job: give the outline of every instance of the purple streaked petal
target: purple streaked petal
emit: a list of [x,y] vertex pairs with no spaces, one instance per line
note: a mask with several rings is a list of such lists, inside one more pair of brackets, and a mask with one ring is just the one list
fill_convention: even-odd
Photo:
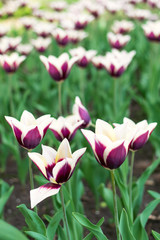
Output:
[[72,168],[70,164],[68,163],[66,159],[65,159],[62,161],[58,162],[53,170],[53,175],[55,176],[53,176],[56,182],[59,183],[63,183],[67,181],[70,177],[71,171],[72,173]]
[[116,74],[117,77],[121,76],[122,74],[125,70],[123,66],[119,68]]
[[21,130],[14,125],[13,126],[13,130],[16,138],[18,142],[22,147],[23,145],[23,144],[21,140],[22,132]]
[[41,187],[31,190],[30,192],[31,208],[33,208],[39,203],[48,197],[52,196],[58,193],[60,189],[61,185],[57,184],[49,183],[46,184],[41,186]]
[[104,152],[106,148],[106,146],[105,146],[100,142],[97,140],[95,142],[95,156],[99,164],[100,164],[104,167],[105,167],[105,163],[103,155],[104,155]]
[[132,141],[130,148],[131,150],[135,150],[134,151],[139,149],[142,148],[147,141],[149,136],[149,131],[148,131],[143,134],[139,136],[139,137]]
[[50,123],[44,128],[43,133],[43,137],[44,137],[51,123]]
[[78,61],[78,65],[81,67],[86,67],[88,64],[89,63],[87,58],[86,57],[85,55],[81,60]]
[[69,138],[69,141],[71,141],[74,137],[78,129],[80,129],[82,125],[81,120],[75,129],[74,129]]
[[61,67],[63,74],[63,78],[64,80],[67,76],[68,64],[67,62],[66,62],[65,61]]
[[125,146],[124,148],[124,143],[121,144],[121,145],[111,150],[107,157],[106,162],[106,167],[110,169],[115,169],[119,167],[120,167],[120,166],[124,161],[126,157],[127,153]]
[[39,132],[37,125],[35,128],[29,131],[28,132],[23,139],[23,146],[28,149],[33,149],[39,144],[41,140],[41,136]]
[[49,67],[48,71],[52,78],[56,81],[60,81],[62,78],[62,77],[60,73],[56,67],[52,64],[49,62]]
[[57,140],[61,142],[63,140],[62,136],[58,133],[59,132],[55,130],[50,128],[50,129],[53,133],[55,136]]
[[81,119],[84,120],[84,124],[83,122],[82,127],[85,127],[83,128],[87,127],[90,122],[91,121],[90,116],[87,110],[84,108],[79,107],[78,111],[79,109],[79,114]]
[[70,131],[67,127],[63,127],[61,130],[61,132],[63,136],[63,138],[67,138],[68,139],[71,132]]

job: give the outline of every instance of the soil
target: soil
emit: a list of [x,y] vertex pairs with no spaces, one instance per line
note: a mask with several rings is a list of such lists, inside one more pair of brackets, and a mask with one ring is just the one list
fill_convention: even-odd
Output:
[[[10,185],[14,185],[14,190],[9,200],[6,205],[4,217],[7,222],[13,225],[19,229],[21,229],[25,226],[25,222],[23,217],[19,211],[16,206],[25,203],[28,207],[30,206],[29,199],[29,194],[30,188],[28,183],[24,186],[21,185],[17,176],[16,166],[15,162],[9,158],[5,175],[0,176]],[[107,207],[102,209],[101,207],[99,211],[95,211],[95,204],[93,195],[86,183],[85,184],[85,193],[82,199],[84,206],[86,216],[94,223],[98,222],[100,218],[105,217],[105,220],[102,226],[103,231],[110,240],[115,240],[115,229],[114,225],[110,222],[111,215]],[[141,150],[136,153],[136,157],[134,167],[134,179],[138,178],[142,173],[151,163],[154,157],[154,151],[149,141]],[[143,210],[146,205],[153,199],[146,191],[151,190],[159,192],[160,186],[160,168],[159,166],[146,183],[144,196],[143,205],[141,210]],[[146,229],[150,240],[154,240],[150,230],[154,230],[160,233],[160,206],[158,206],[151,216],[146,226]],[[52,215],[52,211],[48,212],[47,206],[48,206],[50,200],[46,199],[41,205],[40,214],[41,217],[45,213]],[[134,102],[132,105],[132,110],[137,110],[137,106]],[[131,111],[134,112],[134,121],[136,118],[135,113],[140,111]],[[137,121],[140,121],[139,116],[137,116]],[[88,232],[86,230],[85,234]]]

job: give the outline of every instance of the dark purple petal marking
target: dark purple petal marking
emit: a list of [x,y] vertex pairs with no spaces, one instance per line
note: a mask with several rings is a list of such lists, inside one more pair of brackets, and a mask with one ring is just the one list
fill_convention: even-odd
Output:
[[82,125],[81,125],[77,127],[76,127],[72,133],[71,134],[68,140],[71,141],[74,137],[78,129],[80,129]]
[[63,78],[64,80],[67,76],[68,64],[67,62],[66,62],[65,61],[61,67],[63,74]]
[[111,43],[111,44],[114,48],[119,49],[123,47],[124,46],[120,44],[119,40],[118,39],[115,43]]
[[110,169],[115,169],[119,167],[120,167],[120,166],[124,161],[126,157],[127,152],[125,146],[124,148],[124,143],[121,144],[121,145],[117,147],[112,150],[111,151],[108,155],[106,161],[106,167]]
[[63,139],[61,136],[56,130],[50,129],[53,133],[58,141],[62,141]]
[[33,149],[39,144],[41,140],[41,136],[39,132],[37,125],[35,128],[29,131],[26,135],[23,140],[23,146],[28,149]]
[[4,70],[9,73],[16,71],[15,70],[11,68],[11,66],[5,61],[3,65]]
[[46,51],[46,48],[44,47],[43,47],[36,48],[37,51],[41,53],[42,53]]
[[120,67],[116,74],[116,77],[118,77],[122,75],[122,74],[125,70],[123,66],[121,67]]
[[105,146],[100,142],[97,140],[95,140],[95,151],[96,155],[95,156],[98,162],[99,163],[104,167],[106,167],[106,164],[105,164],[103,155],[106,148],[106,146]]
[[63,138],[67,138],[68,139],[71,132],[70,132],[68,128],[64,127],[61,129],[61,132],[63,136]]
[[55,167],[55,163],[50,164],[52,165],[47,165],[46,170],[48,179],[49,181],[50,177],[54,177],[53,176],[52,172],[54,167]]
[[43,137],[44,137],[51,123],[49,123],[43,130]]
[[85,127],[83,128],[87,127],[87,126],[89,123],[91,119],[90,120],[90,116],[87,110],[83,108],[79,107],[79,114],[81,119],[84,120],[84,124],[83,122],[82,127]]
[[56,40],[59,45],[64,46],[68,44],[69,42],[69,37],[67,36],[63,37],[65,38],[60,38],[59,34],[58,36],[57,34]]
[[48,183],[43,185],[39,188],[45,188],[49,190],[53,189],[57,189],[61,187],[61,185],[60,184]]
[[56,177],[55,180],[57,183],[63,183],[67,181],[68,181],[68,180],[70,177],[71,169],[72,171],[70,164],[69,166],[68,162],[64,162],[66,163],[59,169],[59,172],[58,172]]
[[78,65],[81,67],[86,67],[87,66],[89,62],[87,58],[86,57],[85,55],[81,60],[78,60]]
[[147,141],[149,136],[149,131],[146,132],[140,136],[135,140],[131,143],[130,149],[134,150],[138,150],[138,149],[142,148]]
[[59,81],[63,79],[59,71],[58,70],[53,64],[49,63],[49,67],[48,71],[51,76],[55,81]]
[[18,142],[22,147],[23,145],[23,144],[21,140],[22,132],[20,129],[13,125],[13,130],[16,138]]

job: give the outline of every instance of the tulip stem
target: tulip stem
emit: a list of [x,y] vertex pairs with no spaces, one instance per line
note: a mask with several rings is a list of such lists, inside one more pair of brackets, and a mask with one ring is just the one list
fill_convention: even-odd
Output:
[[114,170],[112,170],[110,171],[111,175],[112,186],[113,194],[114,210],[114,218],[116,229],[117,240],[121,240],[121,238],[119,230],[119,225],[118,212],[117,201],[116,188],[115,183]]
[[9,97],[8,95],[9,99],[9,106],[10,110],[9,108],[10,114],[12,117],[14,113],[14,109],[12,95],[12,83],[13,79],[12,78],[13,74],[9,73],[8,76],[8,83]]
[[130,170],[129,183],[129,208],[131,211],[131,218],[133,222],[133,214],[132,199],[132,187],[133,175],[133,171],[134,161],[135,153],[136,152],[132,151],[131,160]]
[[58,94],[59,108],[59,114],[61,117],[62,113],[62,107],[61,94],[62,85],[62,81],[61,81],[59,82],[58,83]]
[[67,218],[65,206],[63,194],[63,191],[62,186],[60,190],[61,200],[62,206],[64,218],[63,221],[64,219],[64,224],[66,228],[67,234],[67,236],[68,240],[72,239],[70,237],[70,236],[68,223]]
[[[31,190],[34,189],[34,184],[33,175],[32,166],[32,162],[30,158],[29,159],[29,172],[30,182],[30,186]],[[37,212],[37,207],[34,207],[34,210],[37,214],[38,210]]]
[[117,82],[116,78],[113,78],[113,82],[114,80],[113,85],[113,104],[114,118],[116,119],[117,108],[116,107],[116,82]]

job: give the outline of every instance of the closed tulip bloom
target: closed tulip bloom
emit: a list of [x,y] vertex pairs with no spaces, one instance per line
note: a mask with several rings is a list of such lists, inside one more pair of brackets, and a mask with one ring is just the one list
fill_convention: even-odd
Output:
[[124,47],[130,40],[131,39],[129,35],[115,34],[111,32],[110,31],[107,35],[108,40],[110,44],[113,48],[120,49]]
[[130,143],[132,137],[128,135],[126,140],[126,127],[125,125],[114,128],[109,124],[106,122],[102,120],[98,119],[96,122],[95,133],[89,130],[81,130],[83,134],[91,146],[97,161],[100,164],[105,168],[112,169],[110,170],[115,169],[121,166],[121,165],[124,161],[127,155],[128,151],[128,147]]
[[81,126],[81,128],[85,128],[89,126],[91,123],[91,119],[87,109],[84,107],[79,97],[77,96],[75,99],[75,104],[73,106],[73,115],[75,115],[77,117],[78,121],[82,121],[83,119],[83,122]]
[[60,189],[62,184],[68,181],[72,175],[77,164],[80,159],[85,152],[87,148],[83,148],[76,151],[72,154],[71,151],[69,143],[67,139],[64,139],[60,145],[57,151],[50,147],[42,145],[42,155],[38,153],[32,152],[34,153],[28,153],[29,157],[33,161],[44,176],[44,177],[50,182],[40,187],[30,191],[31,208],[33,208],[39,203],[48,197],[54,195],[58,193]]
[[71,48],[70,53],[73,57],[74,56],[78,57],[77,63],[78,65],[79,66],[83,68],[87,66],[93,57],[96,55],[97,51],[93,50],[86,50],[82,47],[77,47],[79,48],[72,49]]
[[94,20],[94,17],[90,15],[82,14],[80,15],[74,15],[73,22],[74,20],[75,29],[80,30],[80,29],[84,29],[88,24],[89,23]]
[[51,42],[51,39],[49,38],[44,38],[40,37],[36,39],[32,39],[31,42],[34,47],[38,52],[42,53],[46,51],[46,50],[49,46]]
[[115,33],[120,33],[122,34],[127,33],[134,29],[134,24],[132,22],[125,20],[121,20],[123,21],[115,21],[112,27],[112,31]]
[[64,53],[57,58],[54,56],[49,56],[48,58],[44,56],[40,56],[40,60],[42,61],[51,77],[56,81],[61,82],[59,81],[64,81],[68,76],[74,63],[76,62],[78,58],[76,57],[72,57],[74,58],[69,59],[69,55],[66,53]]
[[103,62],[104,60],[104,56],[98,55],[100,56],[94,56],[91,61],[94,66],[99,70],[103,68],[104,68]]
[[82,126],[83,122],[83,120],[78,121],[76,116],[69,116],[65,118],[61,116],[56,120],[55,118],[49,128],[53,133],[58,141],[62,141],[65,137],[66,139],[67,137],[68,141],[71,141],[75,135],[78,129]]
[[66,46],[70,41],[70,36],[67,30],[64,30],[60,28],[55,29],[52,33],[52,34],[56,41],[60,46]]
[[[129,146],[129,149],[133,151],[139,150],[139,149],[143,147],[146,142],[148,141],[149,137],[155,128],[157,124],[158,123],[153,123],[147,124],[149,123],[145,120],[142,121],[136,124],[130,119],[125,117],[123,120],[123,124],[121,125],[127,124],[127,129],[128,133],[133,133],[133,137],[131,142]],[[120,126],[119,124],[114,124],[115,127]]]
[[3,40],[8,44],[9,48],[10,51],[14,51],[16,48],[20,43],[22,39],[21,37],[5,37],[1,40]]
[[143,29],[146,37],[151,41],[158,41],[159,43],[160,39],[160,21],[152,22],[153,21],[149,21],[144,25],[142,27]]
[[26,56],[20,56],[16,53],[12,53],[11,55],[0,55],[0,64],[7,73],[13,73],[17,70],[19,66],[26,58]]
[[103,63],[104,67],[108,72],[111,76],[116,77],[120,77],[122,74],[126,69],[130,63],[136,52],[134,51],[129,52],[129,53],[124,50],[122,51],[116,50],[118,49],[113,49],[112,52],[108,52],[105,57]]
[[37,119],[35,119],[33,115],[29,112],[25,110],[22,114],[20,121],[12,117],[8,116],[5,117],[7,121],[11,127],[18,142],[21,146],[29,150],[33,149],[37,146],[38,146],[41,141],[45,135],[47,130],[49,127],[53,119],[53,118],[50,117],[50,115],[46,115],[42,116]]

